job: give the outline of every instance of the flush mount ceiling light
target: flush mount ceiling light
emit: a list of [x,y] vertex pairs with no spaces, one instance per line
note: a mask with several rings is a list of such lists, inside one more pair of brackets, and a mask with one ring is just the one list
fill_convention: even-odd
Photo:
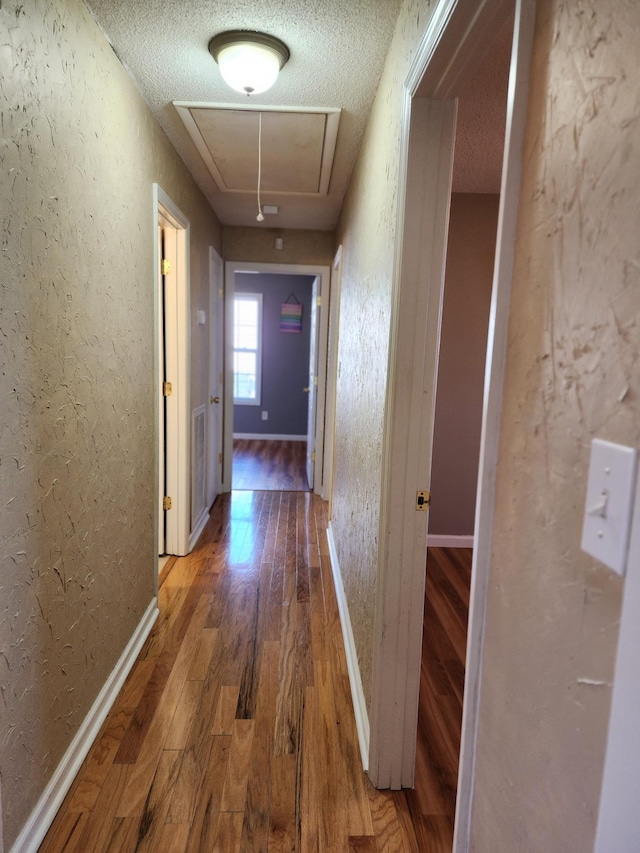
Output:
[[214,36],[209,44],[209,51],[219,66],[222,77],[231,88],[248,95],[264,92],[274,84],[280,70],[288,60],[290,55],[287,46],[280,40],[267,34],[248,31],[227,31]]

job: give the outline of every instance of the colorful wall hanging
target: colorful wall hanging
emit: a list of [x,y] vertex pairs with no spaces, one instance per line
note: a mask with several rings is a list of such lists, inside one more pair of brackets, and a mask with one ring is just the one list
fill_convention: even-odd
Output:
[[285,302],[281,303],[280,328],[280,332],[293,333],[301,333],[302,329],[302,315],[303,305],[299,303],[294,294],[290,294]]

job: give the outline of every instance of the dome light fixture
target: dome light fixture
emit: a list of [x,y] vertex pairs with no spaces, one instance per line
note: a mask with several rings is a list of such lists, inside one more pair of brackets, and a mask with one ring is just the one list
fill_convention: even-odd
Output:
[[209,44],[209,51],[219,66],[222,77],[231,88],[248,95],[264,92],[274,84],[281,69],[289,59],[290,54],[286,45],[280,40],[268,34],[249,31],[227,31],[218,34],[212,38]]

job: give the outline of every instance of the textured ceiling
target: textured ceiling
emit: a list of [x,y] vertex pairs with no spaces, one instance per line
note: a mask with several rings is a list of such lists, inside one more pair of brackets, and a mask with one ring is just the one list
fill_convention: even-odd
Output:
[[284,40],[292,55],[273,88],[251,100],[252,105],[341,108],[342,112],[328,195],[320,197],[289,196],[270,191],[262,193],[263,203],[280,205],[278,217],[269,217],[269,226],[318,229],[332,229],[337,221],[402,0],[263,0],[257,3],[246,0],[169,2],[160,0],[84,0],[150,108],[225,225],[256,225],[255,200],[247,193],[221,193],[173,105],[174,101],[244,105],[242,96],[226,87],[207,48],[212,35],[228,29],[252,29],[267,32]]
[[453,192],[499,193],[504,145],[509,72],[513,29],[513,15],[508,15],[497,32],[493,41],[482,58],[467,69],[465,77],[458,89],[458,105],[453,178]]

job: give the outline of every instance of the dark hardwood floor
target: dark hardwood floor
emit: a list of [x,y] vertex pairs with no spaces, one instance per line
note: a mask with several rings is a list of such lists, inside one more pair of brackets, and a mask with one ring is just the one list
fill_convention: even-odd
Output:
[[41,847],[41,853],[192,853],[431,853],[439,848],[424,845],[425,821],[414,827],[407,792],[375,791],[362,771],[341,631],[325,536],[327,505],[310,492],[238,492],[218,497],[205,532],[191,555],[176,560],[162,584],[159,596],[160,616]]
[[306,449],[307,445],[305,441],[283,441],[244,439],[234,439],[232,479],[234,490],[308,491],[309,487],[306,472]]
[[452,848],[460,742],[472,554],[472,549],[428,548],[420,696],[415,790],[406,792],[421,850],[431,853],[451,853]]

